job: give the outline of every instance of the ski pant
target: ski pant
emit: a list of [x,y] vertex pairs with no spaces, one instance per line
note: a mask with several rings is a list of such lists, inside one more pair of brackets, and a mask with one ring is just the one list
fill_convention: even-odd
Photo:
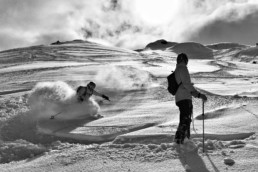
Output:
[[179,125],[177,129],[176,136],[175,134],[175,139],[178,144],[183,144],[183,142],[186,136],[189,140],[190,136],[190,125],[192,120],[191,119],[192,114],[193,110],[192,100],[185,99],[187,100],[182,100],[176,103],[176,104],[179,108],[180,114],[180,118]]

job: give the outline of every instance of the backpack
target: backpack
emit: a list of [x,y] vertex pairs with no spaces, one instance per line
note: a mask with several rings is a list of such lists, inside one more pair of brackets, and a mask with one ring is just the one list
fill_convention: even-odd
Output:
[[170,94],[175,95],[179,87],[182,83],[182,82],[179,84],[177,83],[175,75],[175,72],[172,72],[167,78],[168,83],[168,87],[167,89]]

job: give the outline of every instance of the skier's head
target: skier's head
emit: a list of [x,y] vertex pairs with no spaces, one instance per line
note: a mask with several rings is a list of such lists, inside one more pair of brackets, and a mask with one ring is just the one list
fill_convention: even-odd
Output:
[[95,89],[96,85],[94,82],[91,82],[87,84],[87,87],[91,89]]
[[178,53],[177,60],[177,64],[182,63],[180,62],[185,62],[186,66],[188,63],[188,58],[186,54],[182,53],[180,53],[179,55]]

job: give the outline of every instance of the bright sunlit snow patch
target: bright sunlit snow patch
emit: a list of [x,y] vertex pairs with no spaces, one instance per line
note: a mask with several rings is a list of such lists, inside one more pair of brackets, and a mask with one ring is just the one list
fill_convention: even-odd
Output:
[[35,62],[27,64],[23,64],[15,66],[8,67],[0,69],[0,73],[11,72],[27,70],[33,70],[37,69],[52,68],[62,67],[75,66],[88,65],[93,64],[97,64],[93,62],[92,63],[86,62],[88,63],[71,62],[65,61],[66,62],[54,61],[49,61],[47,62],[43,61],[41,62]]
[[234,62],[230,62],[235,65],[235,69],[227,72],[231,74],[233,75],[237,75],[250,76],[256,76],[258,72],[258,69],[257,64],[254,64],[242,62],[238,62],[232,61]]
[[256,97],[257,95],[258,87],[258,83],[254,84],[249,81],[245,81],[238,79],[230,79],[228,80],[221,80],[215,81],[211,83],[201,84],[196,84],[195,86],[199,88],[204,89],[214,94],[221,95],[238,95],[252,97]]
[[[172,72],[170,71],[174,71],[176,67],[176,61],[170,61],[172,62],[168,62],[158,63],[152,62],[153,65],[158,65],[156,66],[141,66],[141,70],[142,69],[149,72],[155,76],[159,77],[163,77],[167,76]],[[211,65],[212,60],[191,60],[193,59],[189,60],[188,69],[190,74],[192,74],[202,72],[212,72],[216,71],[220,69],[218,66]]]
[[215,62],[212,60],[196,60],[190,59],[188,63],[188,67],[189,71],[190,74],[202,72],[212,72],[216,71],[220,69],[218,66],[211,65],[211,62]]

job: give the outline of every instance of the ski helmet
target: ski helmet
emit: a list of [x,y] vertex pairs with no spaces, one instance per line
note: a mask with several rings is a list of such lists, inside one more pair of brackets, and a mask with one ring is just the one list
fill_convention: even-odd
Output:
[[93,89],[97,86],[96,85],[94,82],[91,82],[87,84],[87,87],[89,87]]

